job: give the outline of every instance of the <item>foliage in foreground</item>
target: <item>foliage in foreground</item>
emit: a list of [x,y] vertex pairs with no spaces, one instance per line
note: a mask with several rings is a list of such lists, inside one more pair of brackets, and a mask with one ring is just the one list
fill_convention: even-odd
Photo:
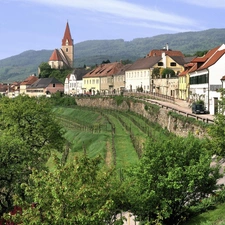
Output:
[[[12,219],[18,222],[22,221],[25,224],[49,224],[62,225],[60,224],[89,225],[122,224],[122,219],[116,217],[120,213],[122,209],[126,209],[125,204],[126,202],[124,188],[119,178],[118,180],[115,174],[115,170],[108,168],[101,169],[100,165],[101,161],[101,157],[98,157],[91,159],[85,155],[78,157],[72,163],[64,165],[60,164],[59,160],[56,161],[57,169],[52,172],[43,171],[39,172],[34,169],[28,184],[24,184],[23,187],[25,190],[25,201],[21,198],[16,198],[16,204],[22,206],[22,215],[18,214],[7,219]],[[36,207],[30,207],[34,201]]]
[[148,224],[156,224],[157,221],[163,224],[171,225],[180,224],[180,222],[185,221],[188,216],[190,206],[198,205],[200,200],[206,198],[218,188],[216,184],[217,180],[220,176],[218,167],[210,168],[211,156],[206,148],[207,144],[206,141],[197,139],[191,136],[187,138],[182,138],[178,137],[168,140],[156,140],[153,142],[149,142],[146,146],[145,153],[138,166],[129,172],[130,180],[130,189],[129,193],[131,206],[131,210],[134,214],[138,215],[140,220],[148,221]]
[[214,153],[221,157],[225,157],[225,138],[224,140],[225,132],[225,89],[220,89],[221,97],[221,98],[218,103],[218,113],[215,115],[214,122],[215,125],[210,127],[209,131],[209,135],[212,137],[212,148],[214,151]]
[[17,98],[11,99],[5,97],[0,99],[0,217],[5,212],[9,212],[13,205],[12,197],[15,193],[23,197],[23,192],[20,187],[21,183],[26,183],[33,168],[38,171],[42,169],[45,165],[50,156],[52,149],[62,151],[63,149],[64,141],[63,134],[60,127],[54,118],[52,111],[47,102],[41,99],[31,98],[27,96],[18,96]]

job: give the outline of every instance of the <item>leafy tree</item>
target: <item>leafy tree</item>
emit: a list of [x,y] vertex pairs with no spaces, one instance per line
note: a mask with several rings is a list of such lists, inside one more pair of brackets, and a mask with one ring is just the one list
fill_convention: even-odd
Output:
[[217,156],[224,157],[225,157],[225,138],[224,140],[225,132],[225,89],[220,89],[221,97],[219,101],[218,102],[218,112],[215,116],[214,119],[214,123],[209,129],[209,135],[211,136],[212,140],[212,148]]
[[159,78],[160,74],[160,69],[161,68],[157,67],[153,69],[152,74],[152,78],[154,79]]
[[[64,167],[56,157],[56,161],[57,169],[51,172],[44,171],[40,172],[34,170],[30,178],[29,183],[24,185],[26,201],[25,201],[20,198],[15,199],[22,208],[23,212],[22,216],[18,215],[11,218],[18,222],[23,220],[23,224],[47,224],[62,225],[60,224],[88,225],[123,224],[121,219],[118,220],[118,213],[124,208],[125,195],[123,186],[120,180],[115,177],[115,170],[108,168],[101,169],[101,158],[99,157],[91,159],[85,155],[75,158],[74,162],[67,164]],[[35,208],[31,207],[33,201],[35,204]]]
[[111,62],[110,61],[109,59],[108,59],[104,61],[103,59],[102,64],[106,64]]
[[201,57],[205,55],[208,51],[209,50],[206,50],[202,51],[197,51],[194,55],[194,56]]
[[128,64],[132,64],[133,62],[131,60],[127,59],[125,60],[121,60],[121,63],[124,65]]
[[160,140],[147,143],[144,155],[140,161],[140,163],[136,168],[129,171],[130,183],[130,190],[128,194],[130,198],[131,210],[134,214],[138,215],[141,220],[146,220],[151,224],[156,224],[156,221],[169,225],[173,225],[180,224],[188,215],[188,211],[190,207],[198,204],[200,200],[207,197],[217,189],[216,181],[220,177],[219,168],[215,167],[214,168],[210,167],[211,160],[211,156],[206,148],[207,144],[207,141],[197,139],[191,136],[186,138],[177,137],[166,141]]
[[164,68],[161,73],[162,78],[164,78],[168,77],[168,79],[170,74],[170,77],[174,77],[175,75],[175,74],[174,70],[173,70],[169,68]]
[[13,205],[12,200],[12,195],[17,194],[23,197],[23,193],[20,187],[20,183],[26,183],[30,174],[32,169],[41,170],[45,165],[50,155],[52,150],[62,151],[64,143],[63,133],[61,131],[60,127],[54,118],[51,109],[45,100],[41,98],[40,99],[32,98],[25,96],[19,96],[13,99],[2,98],[0,102],[0,161],[0,216],[5,212],[9,211]]
[[40,64],[39,67],[40,72],[39,74],[39,78],[48,78],[50,75],[52,71],[51,67],[50,66],[47,62],[44,62]]

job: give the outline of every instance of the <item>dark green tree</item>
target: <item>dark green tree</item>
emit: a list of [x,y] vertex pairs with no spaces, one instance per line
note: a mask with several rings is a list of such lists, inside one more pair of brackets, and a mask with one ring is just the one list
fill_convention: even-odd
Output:
[[169,68],[164,68],[162,71],[161,75],[163,79],[164,78],[175,77],[176,74],[175,74],[174,70],[173,70]]
[[51,109],[44,98],[31,98],[27,96],[18,96],[17,98],[11,99],[5,97],[0,100],[0,159],[0,216],[5,212],[9,211],[13,205],[12,201],[12,197],[15,193],[23,197],[23,193],[20,187],[21,183],[26,183],[30,174],[32,169],[41,170],[45,165],[53,150],[62,151],[63,149],[64,141],[63,134],[60,127],[54,117]]
[[153,69],[152,74],[152,78],[155,79],[160,77],[160,69],[161,68],[157,67]]
[[[121,219],[118,218],[118,214],[124,209],[125,195],[125,190],[121,181],[116,176],[115,170],[111,168],[102,168],[101,163],[101,158],[99,157],[91,159],[85,155],[78,157],[72,162],[64,166],[60,162],[57,158],[55,158],[57,168],[51,172],[42,171],[42,172],[34,170],[31,176],[28,184],[22,185],[25,189],[25,195],[26,201],[20,198],[16,198],[16,204],[22,206],[23,212],[22,216],[13,217],[8,219],[13,219],[19,222],[22,220],[24,224],[42,224],[65,225],[69,224],[80,225],[88,225],[123,224]],[[36,208],[31,208],[32,202],[35,202]]]
[[210,126],[209,131],[209,135],[211,136],[212,140],[212,146],[211,148],[216,155],[220,157],[225,157],[225,138],[224,140],[225,132],[225,89],[220,89],[221,97],[219,101],[218,102],[218,111],[214,118],[214,124]]
[[206,198],[215,191],[217,190],[217,179],[221,176],[217,167],[210,167],[211,159],[211,155],[207,149],[208,141],[204,140],[200,140],[190,136],[187,138],[178,137],[167,140],[150,141],[146,146],[144,154],[140,161],[140,163],[136,168],[131,170],[129,174],[130,180],[130,190],[128,193],[131,205],[131,211],[141,219],[141,220],[148,221],[148,224],[155,224],[159,222],[163,224],[172,225],[180,224],[187,216],[190,207],[199,204],[199,200]]
[[40,72],[39,74],[39,78],[46,78],[50,77],[50,75],[52,71],[51,67],[50,66],[47,62],[44,62],[40,64],[39,67]]

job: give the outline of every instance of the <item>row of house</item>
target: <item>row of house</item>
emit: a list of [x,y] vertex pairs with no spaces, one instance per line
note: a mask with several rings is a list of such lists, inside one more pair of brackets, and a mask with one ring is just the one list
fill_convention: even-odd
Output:
[[[48,62],[51,67],[55,69],[69,68],[73,69],[73,73],[68,75],[63,84],[54,78],[44,78],[38,79],[36,76],[32,75],[22,82],[8,85],[0,84],[0,93],[4,94],[10,97],[14,97],[20,94],[26,94],[30,96],[34,96],[49,95],[58,91],[63,92],[68,95],[87,94],[93,95],[100,94],[119,94],[124,91],[131,92],[138,92],[142,91],[146,93],[156,93],[173,97],[188,101],[202,100],[207,110],[213,115],[217,113],[218,106],[218,102],[220,98],[219,88],[225,87],[225,46],[224,44],[208,51],[203,57],[185,57],[182,52],[169,49],[168,43],[163,49],[153,49],[143,58],[137,60],[131,64],[124,65],[120,62],[105,63],[97,66],[92,70],[87,70],[80,73],[78,69],[74,69],[74,46],[68,22],[67,21],[66,27],[62,41],[61,49],[55,49],[52,54]],[[164,69],[168,69],[174,73],[163,75],[159,72],[156,75],[155,71],[160,71]]]
[[[83,76],[75,69],[73,73],[67,76],[64,84],[53,78],[39,78],[34,75],[30,76],[22,82],[8,85],[0,84],[0,93],[10,97],[14,97],[20,94],[26,94],[30,96],[35,96],[48,95],[59,91],[69,95],[84,94],[88,93],[92,95],[101,94],[119,94],[124,91],[133,92],[142,91],[146,93],[157,93],[185,100],[191,100],[193,101],[201,99],[204,103],[207,110],[214,115],[217,111],[220,94],[219,89],[225,87],[225,44],[210,50],[202,57],[184,57],[180,51],[174,51],[168,48],[168,46],[163,49],[150,51],[146,57],[137,60],[131,64],[124,65],[120,62],[115,62],[98,65],[93,70],[89,71]],[[175,73],[175,77],[167,73],[165,77],[153,73],[155,68],[167,68],[172,69]]]
[[[146,57],[139,59],[132,64],[124,65],[120,62],[116,62],[100,65],[83,76],[81,81],[76,81],[76,74],[68,76],[65,82],[64,91],[66,94],[75,93],[88,93],[94,95],[98,93],[101,94],[118,94],[122,91],[136,92],[141,91],[148,93],[153,92],[192,102],[199,100],[203,101],[206,108],[213,115],[217,113],[218,107],[218,101],[220,98],[219,88],[225,87],[225,46],[223,43],[222,45],[210,50],[202,57],[186,57],[179,51],[173,51],[167,47],[160,50],[152,50]],[[153,74],[154,68],[167,68],[171,69],[175,72],[175,76],[168,74],[164,77]],[[72,92],[75,86],[79,91]],[[79,88],[75,84],[79,82]]]
[[13,98],[21,94],[22,95],[24,94],[33,97],[47,96],[48,97],[57,92],[64,92],[64,85],[54,77],[48,78],[39,78],[34,74],[33,74],[21,82],[14,82],[11,84],[7,84],[1,83],[0,86],[0,94],[1,94],[10,98]]

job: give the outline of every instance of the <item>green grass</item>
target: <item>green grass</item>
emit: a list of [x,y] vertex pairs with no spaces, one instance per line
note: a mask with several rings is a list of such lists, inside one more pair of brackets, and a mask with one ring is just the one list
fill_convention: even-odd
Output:
[[112,115],[108,115],[110,119],[113,123],[116,128],[115,131],[115,139],[116,159],[116,164],[117,168],[127,167],[128,166],[133,163],[136,163],[138,160],[138,156],[134,148],[130,139],[129,133],[126,130],[116,118]]
[[225,225],[225,203],[218,205],[216,209],[215,210],[211,210],[201,214],[191,219],[183,225]]
[[[149,138],[154,139],[166,139],[172,137],[174,135],[163,129],[158,125],[149,122],[137,114],[129,112],[118,112],[103,110],[102,111],[78,107],[68,108],[59,107],[54,110],[56,117],[61,123],[66,132],[65,137],[70,144],[70,152],[68,158],[68,162],[74,159],[75,156],[82,154],[86,152],[89,157],[96,157],[97,155],[101,155],[105,161],[110,160],[113,164],[112,141],[113,138],[112,133],[112,128],[111,123],[115,128],[115,135],[114,135],[116,155],[116,169],[122,169],[138,162],[138,156],[130,138],[130,131],[125,126],[129,127],[137,138],[141,140],[145,143]],[[225,203],[217,206],[216,209],[201,214],[191,219],[183,225],[225,225]],[[50,158],[47,165],[52,169],[54,169],[54,165],[53,158]],[[91,130],[92,126],[100,126],[101,129]],[[106,120],[108,116],[109,121]],[[149,129],[142,129],[145,127]],[[149,136],[149,130],[151,135]]]

